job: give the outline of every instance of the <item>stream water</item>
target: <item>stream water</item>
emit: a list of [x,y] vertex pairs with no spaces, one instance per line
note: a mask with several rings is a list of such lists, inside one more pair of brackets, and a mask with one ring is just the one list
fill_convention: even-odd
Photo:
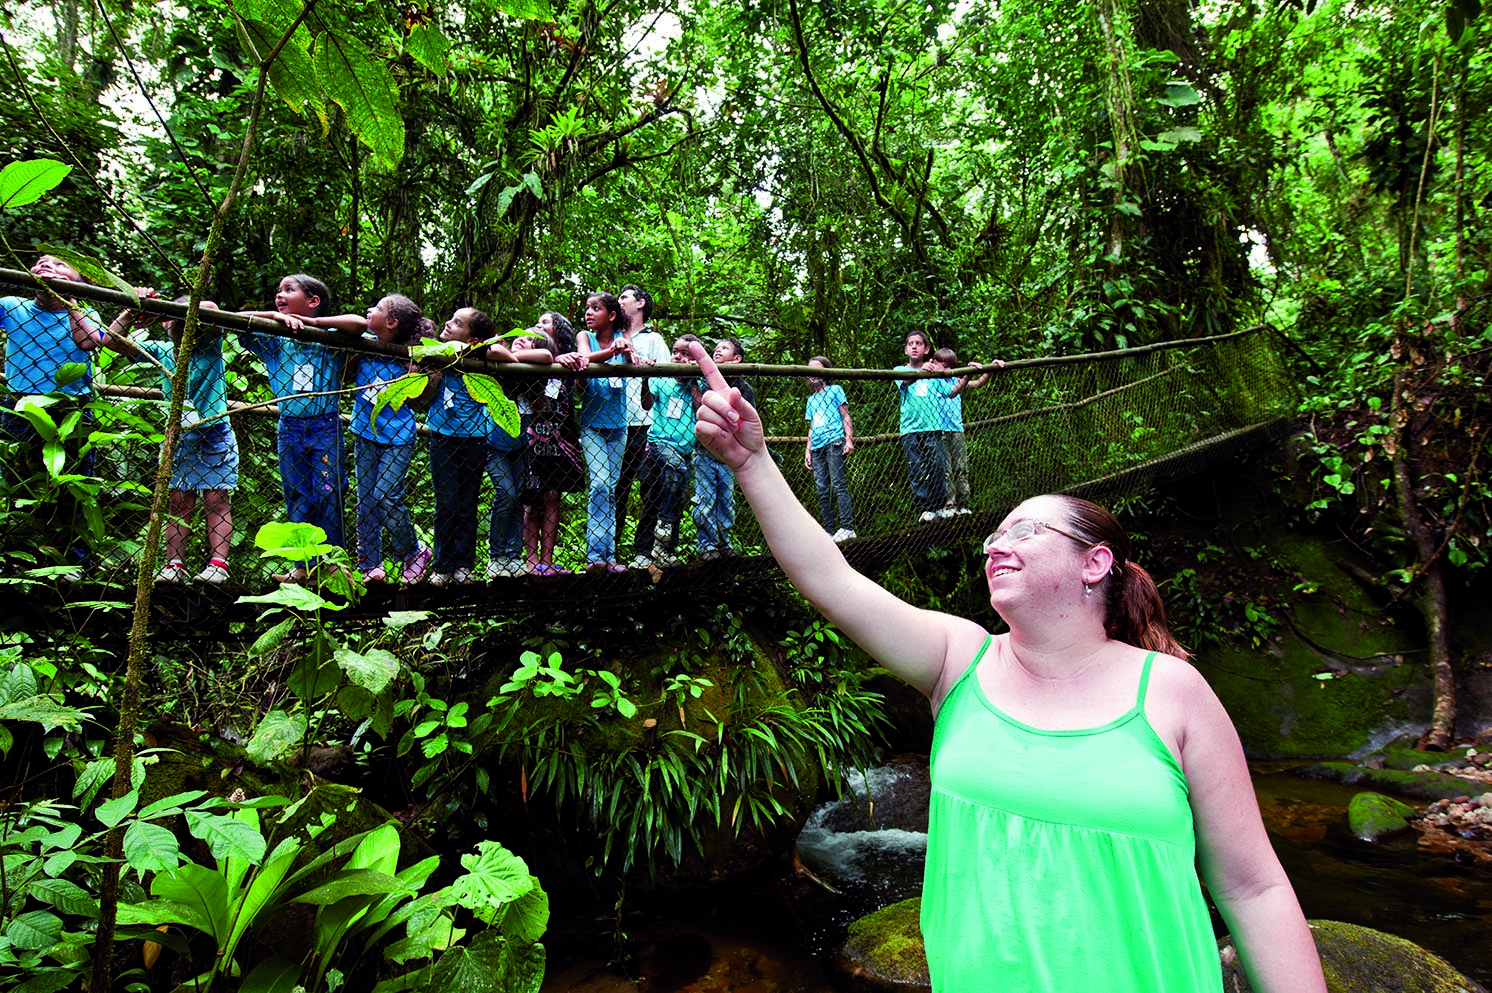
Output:
[[[673,897],[623,920],[639,949],[628,978],[606,967],[610,922],[556,894],[544,991],[556,993],[835,993],[850,988],[836,981],[831,958],[849,923],[867,912],[920,893],[925,841],[926,769],[914,764],[895,764],[872,770],[856,787],[856,796],[817,808],[798,840],[798,863],[789,859],[697,897]],[[1267,827],[1308,917],[1356,923],[1406,938],[1440,955],[1466,975],[1492,987],[1492,870],[1463,855],[1422,852],[1413,836],[1383,846],[1360,842],[1346,830],[1345,810],[1356,788],[1300,778],[1289,771],[1256,768],[1255,787]]]

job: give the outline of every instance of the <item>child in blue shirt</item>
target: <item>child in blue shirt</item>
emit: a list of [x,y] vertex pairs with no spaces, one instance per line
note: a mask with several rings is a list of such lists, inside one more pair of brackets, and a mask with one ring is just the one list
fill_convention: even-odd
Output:
[[[505,392],[514,399],[520,413],[520,430],[515,437],[490,421],[487,439],[486,471],[493,487],[488,539],[489,557],[486,575],[488,580],[523,575],[527,570],[523,555],[525,512],[523,498],[528,479],[528,430],[533,418],[533,404],[545,387],[544,381],[535,379],[510,381],[503,383]],[[513,339],[509,346],[497,341],[486,350],[488,361],[530,363],[548,365],[553,361],[547,338],[539,327],[533,327],[530,336]]]
[[[328,545],[345,545],[344,517],[345,479],[338,395],[346,353],[319,343],[247,332],[240,337],[241,343],[263,361],[280,411],[277,429],[279,467],[288,520],[318,525],[326,532]],[[246,316],[279,320],[292,332],[308,325],[361,334],[358,315],[328,316],[330,305],[329,291],[323,282],[304,273],[283,277],[275,296],[275,311],[246,312]],[[297,582],[307,578],[304,562],[277,580]]]
[[[238,482],[239,451],[235,433],[228,419],[221,328],[201,322],[188,370],[180,433],[173,452],[164,560],[155,577],[157,583],[181,584],[188,577],[184,556],[199,492],[202,498],[209,558],[203,570],[191,578],[195,582],[219,585],[229,580],[228,558],[232,537],[231,496]],[[182,321],[163,320],[169,341],[130,338],[130,328],[140,326],[142,315],[126,310],[113,321],[105,346],[138,362],[150,362],[158,367],[164,401],[169,404],[183,330]],[[204,300],[198,305],[202,311],[218,310],[216,303]],[[156,296],[153,290],[141,290],[141,295]],[[190,298],[181,296],[174,301],[185,304]],[[154,320],[143,314],[146,324]]]
[[[945,507],[946,497],[944,466],[945,459],[942,441],[943,415],[939,402],[946,394],[948,387],[943,380],[921,378],[897,381],[900,397],[900,432],[914,504],[924,522],[952,515]],[[928,338],[922,331],[912,331],[905,336],[904,349],[908,362],[896,370],[921,370],[932,349]]]
[[[649,378],[646,383],[652,414],[641,473],[643,500],[635,541],[637,555],[631,565],[635,568],[675,564],[679,561],[673,553],[684,506],[694,447],[695,411],[700,400],[696,381],[670,378]],[[684,334],[673,346],[671,358],[675,364],[694,364],[688,343],[701,341],[695,334]]]
[[[942,382],[946,392],[940,402],[943,419],[942,439],[944,447],[946,477],[948,481],[948,500],[945,510],[960,514],[971,514],[968,462],[962,413],[962,392],[983,386],[988,380],[987,372],[972,380],[967,374],[955,380],[951,377]],[[950,348],[939,348],[925,364],[926,369],[945,372],[958,366],[957,354]],[[978,362],[969,362],[972,367],[982,368]]]
[[[805,419],[810,426],[806,442],[804,465],[813,472],[823,525],[837,543],[855,538],[852,504],[848,488],[846,459],[854,451],[853,426],[844,390],[826,377],[810,377],[808,381],[811,391],[806,404]],[[807,362],[810,367],[827,370],[833,367],[826,356],[815,356]]]

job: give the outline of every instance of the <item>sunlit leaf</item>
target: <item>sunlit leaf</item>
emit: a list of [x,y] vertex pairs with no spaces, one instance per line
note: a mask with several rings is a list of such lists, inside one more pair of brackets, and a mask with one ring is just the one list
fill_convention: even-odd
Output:
[[56,160],[42,158],[9,162],[0,172],[0,208],[13,208],[32,203],[57,186],[70,172],[72,167]]
[[324,31],[317,39],[314,54],[314,63],[317,79],[329,98],[343,108],[349,129],[372,151],[375,165],[390,172],[404,156],[405,125],[397,109],[397,87],[384,61],[351,35],[335,31]]

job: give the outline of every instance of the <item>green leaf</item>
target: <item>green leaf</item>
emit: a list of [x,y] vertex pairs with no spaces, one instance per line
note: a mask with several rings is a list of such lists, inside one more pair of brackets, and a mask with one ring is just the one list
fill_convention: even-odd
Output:
[[256,866],[264,857],[268,844],[258,829],[251,824],[230,815],[220,815],[188,810],[186,816],[188,828],[194,836],[208,843],[212,855],[220,861],[230,857],[239,859]]
[[391,629],[398,630],[408,626],[425,620],[432,616],[432,612],[424,610],[414,611],[392,611],[383,618],[382,623]]
[[107,827],[113,827],[135,810],[139,800],[138,791],[132,790],[123,796],[111,799],[99,805],[95,813],[99,820]]
[[13,161],[0,170],[0,208],[13,208],[32,203],[57,186],[70,172],[72,167],[56,160],[41,159]]
[[327,538],[326,532],[318,526],[302,522],[271,521],[261,526],[255,534],[254,545],[261,549],[261,558],[278,557],[293,561],[302,561],[324,555],[333,548],[326,544]]
[[263,763],[272,761],[291,749],[297,747],[305,737],[307,726],[304,714],[292,715],[277,709],[267,713],[260,723],[246,748],[246,753],[252,761]]
[[139,299],[132,285],[105,267],[103,263],[93,256],[52,245],[43,244],[37,247],[44,253],[53,255],[72,266],[87,280],[97,285],[111,287],[126,295],[130,300],[133,307],[139,307]]
[[313,57],[318,81],[328,96],[344,110],[349,129],[372,151],[375,165],[386,171],[393,171],[404,155],[405,125],[397,109],[397,88],[385,63],[356,38],[340,32],[328,30],[318,36]]
[[355,721],[360,721],[372,715],[375,703],[375,696],[361,686],[348,684],[339,688],[336,699],[338,708],[347,719]]
[[288,583],[279,586],[267,594],[241,597],[235,602],[242,603],[269,603],[307,612],[312,612],[323,609],[340,610],[342,606],[326,600],[312,590],[298,584]]
[[412,29],[404,44],[404,50],[413,57],[415,61],[436,75],[444,75],[448,66],[447,54],[453,42],[437,29],[429,25],[419,25]]
[[[543,196],[541,181],[537,173],[529,172],[522,176],[522,182],[532,193],[535,198],[542,200]],[[526,329],[521,332],[527,334]]]
[[511,205],[514,198],[523,188],[522,184],[505,187],[500,193],[496,203],[496,214],[500,217],[506,214]]
[[468,946],[452,948],[443,954],[431,971],[427,993],[538,993],[544,970],[544,951],[542,946],[515,946],[495,932],[489,931],[477,936]]
[[1188,81],[1180,80],[1173,80],[1166,83],[1166,90],[1165,95],[1158,98],[1156,102],[1162,105],[1173,107],[1180,107],[1196,105],[1201,102],[1202,98]]
[[90,716],[87,711],[63,705],[50,696],[37,695],[0,706],[0,720],[38,722],[47,733],[59,727],[72,734],[81,730],[83,721]]
[[139,811],[138,817],[143,820],[150,820],[163,815],[167,810],[176,813],[175,808],[191,803],[208,794],[205,790],[192,790],[175,794],[156,801],[148,805]]
[[188,909],[198,921],[193,925],[208,933],[219,946],[228,935],[231,911],[226,883],[221,873],[189,863],[174,871],[159,873],[151,885],[152,896]]
[[476,854],[462,856],[461,863],[467,872],[449,887],[452,901],[470,910],[480,919],[489,924],[494,922],[502,908],[531,890],[535,883],[524,861],[496,842],[481,841]]
[[365,688],[375,694],[380,692],[399,674],[400,662],[394,655],[383,649],[372,649],[362,654],[347,648],[339,648],[335,654],[336,661],[352,682]]
[[331,660],[313,653],[306,657],[292,672],[287,681],[288,688],[300,699],[308,702],[318,700],[324,696],[335,691],[342,683],[342,672]]
[[495,425],[511,437],[517,437],[522,422],[516,403],[508,398],[497,380],[488,375],[476,373],[467,373],[463,377],[467,391],[473,400],[484,405]]
[[399,411],[408,400],[419,397],[424,391],[429,381],[429,374],[412,372],[384,385],[375,398],[369,420],[376,424],[379,413],[387,407],[391,407],[395,412]]
[[86,917],[97,917],[99,913],[98,903],[89,893],[75,883],[64,879],[37,878],[32,880],[26,887],[26,891],[29,895],[55,907],[67,914]]
[[[466,350],[468,343],[457,340],[442,340],[426,339],[418,343],[409,346],[411,360],[420,361],[431,358],[457,356]],[[411,373],[411,376],[423,374]]]
[[38,951],[45,951],[53,947],[62,938],[63,922],[58,916],[48,911],[32,911],[18,916],[11,922],[5,933],[12,947],[23,950]]
[[[268,71],[269,79],[275,91],[294,112],[301,113],[308,107],[316,111],[325,126],[325,113],[310,54],[298,41],[306,36],[304,31],[298,29],[296,35],[282,47]],[[240,43],[254,64],[258,65],[272,51],[284,33],[259,20],[234,16],[233,24]]]
[[130,825],[123,840],[123,849],[126,860],[130,867],[140,872],[174,870],[180,865],[179,844],[174,834],[164,827],[147,822],[137,820]]
[[500,11],[514,17],[534,20],[553,21],[555,16],[548,0],[488,0],[491,6]]
[[305,903],[321,906],[334,904],[348,896],[395,893],[412,893],[417,892],[391,874],[371,869],[356,869],[342,872],[326,883],[294,898],[292,902]]
[[[283,620],[267,630],[256,640],[249,649],[249,654],[256,657],[264,655],[278,647],[298,622],[297,618],[291,617]],[[302,588],[294,584],[288,584],[279,589]]]
[[507,937],[518,943],[530,944],[538,941],[545,932],[549,918],[549,898],[535,877],[531,890],[519,897],[508,907],[501,920],[501,932]]
[[239,993],[292,993],[297,988],[301,969],[300,962],[283,955],[275,955],[260,962],[244,979],[239,988]]

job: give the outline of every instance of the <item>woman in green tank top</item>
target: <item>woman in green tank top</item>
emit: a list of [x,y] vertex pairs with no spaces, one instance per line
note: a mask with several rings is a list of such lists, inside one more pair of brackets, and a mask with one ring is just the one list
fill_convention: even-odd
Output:
[[691,346],[710,387],[698,412],[696,438],[733,470],[781,567],[805,597],[883,665],[928,696],[937,715],[923,928],[935,993],[1066,993],[1082,987],[1134,993],[1221,993],[1217,952],[1195,870],[1199,866],[1258,993],[1326,993],[1318,955],[1295,895],[1265,835],[1238,736],[1219,701],[1170,635],[1155,584],[1131,558],[1129,540],[1110,513],[1086,501],[1052,494],[1024,501],[985,541],[985,573],[992,605],[1010,630],[995,637],[974,621],[911,606],[859,574],[796,498],[766,450],[761,420],[699,346]]

